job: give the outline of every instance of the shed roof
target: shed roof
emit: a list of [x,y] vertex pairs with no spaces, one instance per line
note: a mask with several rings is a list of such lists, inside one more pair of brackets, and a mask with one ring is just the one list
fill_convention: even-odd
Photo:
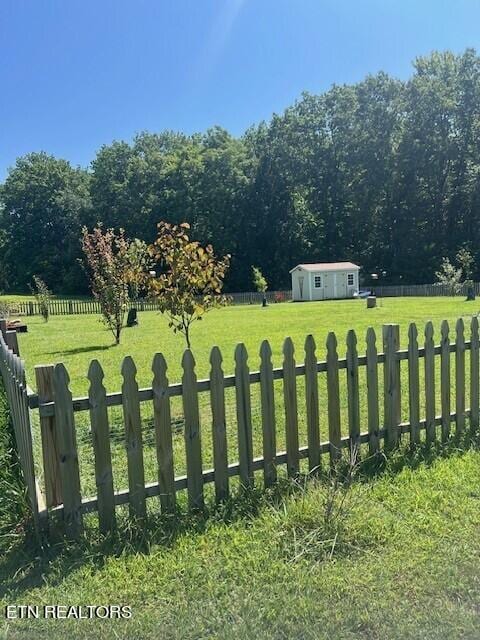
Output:
[[330,263],[306,263],[297,265],[289,271],[291,273],[297,269],[300,268],[307,271],[329,271],[344,270],[359,269],[361,267],[351,262],[332,262]]

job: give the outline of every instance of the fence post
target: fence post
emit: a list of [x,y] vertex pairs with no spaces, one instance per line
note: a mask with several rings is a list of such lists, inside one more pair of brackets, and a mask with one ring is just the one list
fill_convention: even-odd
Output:
[[0,322],[0,330],[4,340],[6,340],[7,326],[7,320],[5,319],[1,319]]
[[384,365],[384,415],[386,432],[385,437],[385,448],[388,450],[393,448],[398,444],[399,436],[399,431],[398,427],[400,422],[401,409],[400,400],[400,361],[398,360],[397,353],[399,349],[399,325],[393,324],[383,325]]
[[7,345],[15,355],[20,356],[17,334],[15,330],[7,330],[5,336],[5,340]]
[[[40,423],[45,491],[47,508],[57,506],[63,502],[61,483],[59,460],[59,453],[56,428],[56,416],[44,416],[40,415]],[[54,401],[54,385],[53,381],[54,369],[54,365],[37,365],[35,369],[36,384],[39,402],[40,405]]]
[[82,506],[78,457],[72,399],[72,395],[69,389],[69,376],[64,364],[56,364],[53,377],[56,418],[56,429],[59,446],[59,455],[62,486],[65,530],[68,537],[74,538],[79,537],[83,530]]

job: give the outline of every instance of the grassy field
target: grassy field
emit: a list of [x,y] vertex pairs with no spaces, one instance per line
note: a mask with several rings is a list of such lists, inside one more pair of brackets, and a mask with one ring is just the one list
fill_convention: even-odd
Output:
[[[158,515],[157,500],[151,499],[148,526],[140,535],[132,531],[122,511],[117,539],[100,540],[92,517],[87,519],[88,539],[78,546],[52,545],[40,556],[20,529],[8,537],[0,558],[0,604],[124,604],[133,607],[131,621],[12,621],[0,626],[0,639],[51,638],[147,639],[247,638],[286,639],[480,638],[480,453],[476,444],[452,442],[445,450],[400,451],[388,460],[366,461],[355,471],[353,481],[337,484],[326,476],[296,488],[283,481],[275,493],[235,496],[224,508],[210,509],[205,516],[180,515],[173,521]],[[366,328],[392,322],[401,324],[402,346],[406,347],[406,330],[410,321],[418,322],[420,333],[426,320],[432,320],[437,330],[444,317],[453,322],[462,315],[468,324],[478,306],[453,298],[385,299],[381,308],[366,311],[364,303],[356,301],[273,305],[265,310],[255,307],[232,307],[211,313],[194,331],[193,342],[200,377],[208,374],[208,352],[215,343],[223,349],[226,373],[233,372],[233,348],[239,340],[247,343],[252,371],[258,367],[258,346],[265,337],[271,341],[276,366],[280,366],[283,337],[292,335],[301,361],[304,336],[313,332],[322,358],[327,331],[336,330],[341,356],[347,329],[357,329],[361,354]],[[125,354],[135,357],[142,387],[150,384],[150,363],[154,351],[162,351],[168,360],[172,382],[181,377],[182,338],[172,335],[161,315],[147,312],[140,315],[140,327],[125,330],[120,347],[111,346],[111,337],[94,316],[53,317],[47,325],[37,318],[29,318],[29,334],[21,336],[20,349],[27,362],[31,384],[34,363],[62,361],[69,367],[75,396],[87,391],[85,374],[91,358],[97,357],[104,366],[108,391],[121,389],[120,365]],[[77,413],[83,495],[95,490],[87,420]],[[115,486],[126,487],[121,414],[111,410]],[[150,407],[143,408],[147,480],[155,479],[156,472]],[[180,424],[174,436],[178,473],[184,464],[180,406],[173,407]],[[204,465],[209,466],[208,405],[201,402]],[[229,459],[236,457],[234,405],[228,407]],[[252,389],[256,455],[261,449],[261,435],[256,391]],[[283,438],[281,387],[276,387],[279,449]],[[322,438],[326,435],[325,388],[320,384]],[[301,442],[305,441],[301,396],[303,389],[300,378],[298,387]],[[346,397],[342,393],[342,419],[345,433]],[[402,367],[402,385],[406,389],[406,369]],[[365,416],[365,397],[362,393],[362,420]]]
[[[453,322],[463,316],[468,324],[472,315],[480,311],[480,302],[464,302],[463,298],[425,298],[388,298],[381,300],[379,308],[367,310],[365,301],[353,300],[316,302],[300,304],[288,303],[272,305],[263,310],[260,306],[240,305],[214,310],[192,329],[192,347],[197,364],[197,374],[202,377],[208,376],[210,349],[215,345],[220,347],[223,355],[225,373],[232,373],[234,364],[233,356],[236,343],[244,342],[248,351],[251,370],[257,369],[259,362],[258,354],[261,341],[268,338],[272,347],[274,364],[280,367],[282,359],[281,351],[284,338],[291,335],[296,347],[298,360],[302,359],[305,336],[314,334],[320,358],[325,354],[325,341],[329,331],[335,331],[339,344],[339,354],[345,353],[345,339],[347,330],[356,329],[359,343],[359,352],[363,351],[364,336],[368,327],[378,329],[378,342],[381,343],[381,325],[387,323],[400,323],[402,345],[406,348],[408,323],[417,321],[420,334],[427,320],[432,320],[438,331],[443,318]],[[163,353],[168,363],[171,382],[181,378],[181,361],[184,345],[183,336],[173,334],[161,314],[154,312],[139,313],[140,326],[123,330],[121,345],[113,346],[111,333],[102,325],[97,315],[53,316],[46,325],[40,317],[28,318],[29,333],[20,335],[20,346],[33,380],[33,366],[39,363],[64,362],[69,369],[74,394],[85,394],[88,387],[86,376],[89,361],[96,357],[104,367],[108,389],[116,392],[121,386],[120,368],[123,357],[131,354],[137,363],[139,384],[146,387],[151,381],[151,363],[153,354],[159,351]]]

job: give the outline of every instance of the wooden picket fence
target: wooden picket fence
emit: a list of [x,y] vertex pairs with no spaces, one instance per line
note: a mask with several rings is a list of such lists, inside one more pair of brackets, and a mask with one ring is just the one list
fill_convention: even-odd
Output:
[[[62,299],[56,298],[51,300],[48,304],[50,315],[54,316],[63,315],[94,314],[101,313],[100,305],[95,299]],[[10,303],[11,312],[13,315],[30,316],[42,315],[40,305],[35,301],[31,300],[20,302]],[[263,293],[253,292],[236,293],[226,294],[231,304],[261,304],[263,297]],[[157,311],[161,308],[156,300],[145,299],[141,299],[134,303],[132,301],[129,306],[131,307],[135,306],[139,311]],[[268,303],[282,302],[291,300],[291,291],[267,291],[266,296]]]
[[36,530],[40,530],[47,514],[43,495],[36,478],[34,465],[32,427],[30,403],[32,397],[36,399],[35,393],[26,384],[25,364],[19,355],[17,335],[15,331],[7,331],[6,320],[0,320],[0,371],[7,398],[16,445],[26,490]]
[[[225,500],[231,492],[230,478],[238,476],[240,487],[253,487],[261,471],[265,488],[275,483],[281,466],[292,479],[303,469],[311,474],[326,462],[334,468],[346,447],[354,457],[364,448],[373,456],[382,449],[386,453],[397,446],[403,434],[408,434],[411,445],[449,440],[453,421],[456,436],[465,432],[467,417],[474,432],[479,426],[479,324],[476,316],[471,319],[470,340],[465,340],[463,319],[456,322],[455,337],[451,342],[448,322],[441,323],[440,343],[435,345],[433,323],[426,323],[423,343],[420,347],[416,324],[409,325],[408,349],[400,350],[399,325],[383,326],[383,352],[377,348],[375,330],[367,329],[365,354],[359,355],[355,331],[348,331],[345,358],[339,358],[336,334],[328,334],[326,360],[317,360],[315,339],[310,335],[305,339],[303,362],[296,362],[293,341],[288,337],[283,344],[283,366],[274,369],[269,341],[260,344],[260,369],[250,372],[247,351],[243,343],[236,346],[234,374],[224,375],[220,349],[211,349],[209,378],[197,379],[193,354],[187,349],[182,360],[182,382],[169,383],[165,358],[159,353],[153,357],[151,387],[140,389],[136,379],[136,367],[132,357],[125,357],[121,369],[123,383],[120,392],[106,393],[102,366],[94,359],[88,368],[89,391],[87,397],[72,397],[68,372],[64,364],[36,366],[37,393],[28,392],[23,364],[8,346],[9,337],[0,340],[0,369],[7,389],[24,476],[36,520],[45,520],[33,466],[30,411],[38,411],[42,446],[42,472],[47,513],[50,522],[62,522],[67,536],[74,538],[82,534],[84,513],[97,512],[100,531],[107,532],[115,527],[117,506],[128,504],[131,517],[141,523],[146,516],[146,500],[157,495],[161,512],[175,511],[179,492],[187,491],[189,509],[203,509],[206,484],[213,482],[217,501]],[[87,411],[91,430],[97,496],[82,496],[77,441],[76,414]],[[109,407],[122,406],[128,487],[115,492],[113,480]],[[152,407],[158,481],[145,483],[142,407],[146,402]],[[183,414],[182,426],[186,459],[186,474],[175,476],[171,404],[176,397],[181,399]],[[238,457],[228,460],[226,390],[234,391]],[[258,410],[261,417],[263,455],[254,458],[252,440],[252,411]],[[277,450],[278,401],[274,381],[282,381],[280,398],[285,427],[285,450]],[[366,425],[361,422],[359,369],[365,368],[367,412]],[[204,468],[205,448],[201,445],[207,429],[212,436],[213,468]],[[210,408],[209,423],[200,424],[199,397],[205,398]],[[466,351],[470,351],[470,409],[466,409]],[[347,407],[346,424],[342,426],[341,385],[346,384]],[[320,415],[327,415],[328,440],[320,440]],[[401,389],[401,361],[408,365],[408,389]],[[441,403],[436,405],[435,373],[439,365]],[[326,398],[319,393],[320,376],[326,376]],[[452,394],[451,353],[455,360],[455,390]],[[258,407],[252,406],[253,387],[259,386]],[[401,405],[408,408],[409,421],[401,422]],[[299,424],[300,402],[305,409],[305,424]],[[305,443],[300,441],[299,427],[306,427]],[[423,360],[424,385],[420,383],[420,361]],[[383,403],[383,424],[380,420],[380,403]],[[378,381],[383,374],[383,387]]]
[[[437,284],[424,284],[420,285],[391,285],[368,287],[373,289],[377,297],[399,297],[416,296],[421,297],[450,296],[454,295],[450,286]],[[95,299],[63,299],[55,298],[48,303],[51,316],[65,315],[96,314],[101,312],[99,304]],[[40,305],[35,300],[9,303],[12,315],[29,316],[41,315]],[[231,304],[261,304],[264,294],[257,292],[239,292],[226,294]],[[282,290],[280,291],[269,291],[265,293],[268,304],[290,301],[292,297],[292,290]],[[136,306],[139,311],[156,311],[160,309],[158,302],[147,299],[142,299],[134,303],[130,303],[130,306]],[[467,286],[463,284],[456,295],[467,296]],[[476,295],[480,297],[480,283],[474,283],[473,287]]]
[[[469,285],[463,283],[455,293],[450,285],[436,283],[434,284],[402,285],[390,285],[366,287],[373,289],[375,294],[379,297],[425,297],[448,296],[458,295],[459,296],[467,296]],[[480,283],[473,283],[473,289],[476,296],[480,296]]]

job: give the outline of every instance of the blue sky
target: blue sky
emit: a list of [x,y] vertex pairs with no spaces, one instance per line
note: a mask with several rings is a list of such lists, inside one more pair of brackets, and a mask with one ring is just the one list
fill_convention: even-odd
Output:
[[194,132],[218,124],[239,135],[250,125],[283,110],[305,90],[321,93],[335,83],[351,83],[381,69],[401,79],[410,76],[412,59],[438,48],[460,52],[470,45],[480,50],[480,2],[476,0],[0,0],[0,181],[18,156],[31,151],[43,150],[86,167],[99,147],[116,139],[130,139],[137,131],[170,129]]

